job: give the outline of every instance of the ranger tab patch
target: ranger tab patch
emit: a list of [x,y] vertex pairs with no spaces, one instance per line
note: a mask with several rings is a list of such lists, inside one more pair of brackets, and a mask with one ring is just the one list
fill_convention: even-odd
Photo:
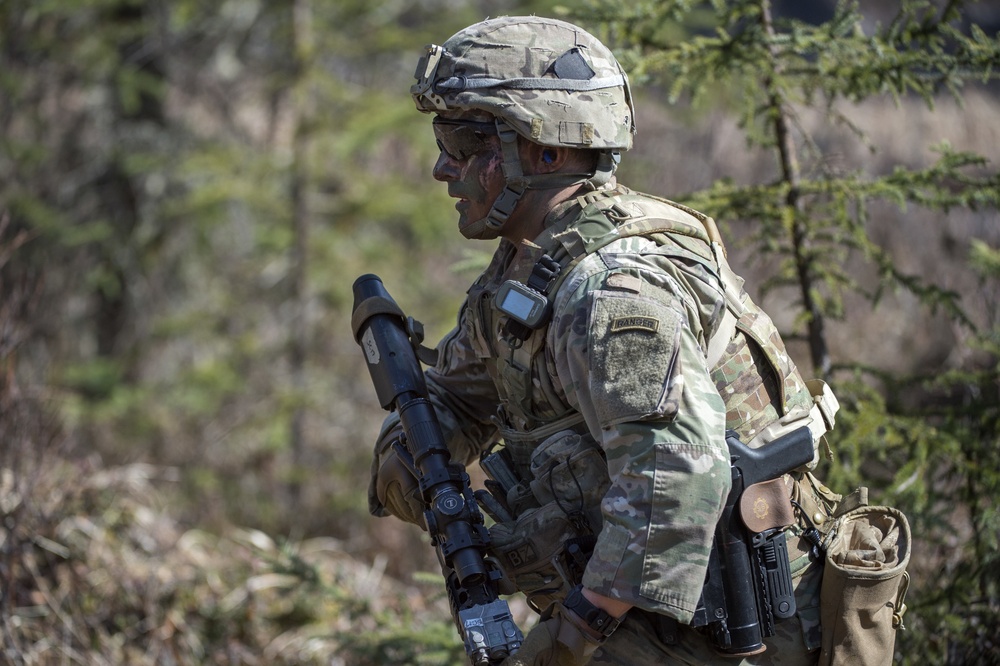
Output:
[[626,331],[642,331],[650,333],[657,333],[659,326],[659,320],[653,317],[645,316],[623,316],[614,318],[611,322],[610,331],[613,333],[618,333]]

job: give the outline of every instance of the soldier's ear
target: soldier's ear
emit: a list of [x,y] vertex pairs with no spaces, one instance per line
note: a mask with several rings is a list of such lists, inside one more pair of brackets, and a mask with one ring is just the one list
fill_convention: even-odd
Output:
[[527,161],[532,167],[537,174],[548,173],[553,173],[559,171],[565,164],[569,154],[568,150],[558,147],[543,146],[528,142],[527,145]]

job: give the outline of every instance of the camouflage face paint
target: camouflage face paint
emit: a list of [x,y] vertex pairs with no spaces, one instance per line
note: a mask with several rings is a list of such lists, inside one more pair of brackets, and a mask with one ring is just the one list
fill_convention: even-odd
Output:
[[[476,153],[465,162],[458,179],[449,184],[449,194],[461,198],[456,207],[460,215],[459,230],[465,235],[488,215],[495,201],[502,191],[506,183],[502,168],[502,158],[499,147],[488,146],[487,150]],[[483,236],[481,232],[476,232],[473,236],[482,239],[495,236]]]
[[502,191],[506,182],[503,172],[503,156],[497,141],[489,138],[496,135],[496,128],[492,122],[438,117],[432,125],[441,154],[434,168],[434,179],[447,183],[449,196],[459,200],[455,207],[459,214],[459,231],[468,238],[486,239],[497,237],[496,229],[483,224],[491,209],[493,203]]

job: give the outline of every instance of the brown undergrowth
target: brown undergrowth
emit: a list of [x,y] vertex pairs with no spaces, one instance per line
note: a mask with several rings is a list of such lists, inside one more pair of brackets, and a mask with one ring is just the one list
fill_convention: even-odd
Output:
[[[49,454],[30,484],[21,484],[9,467],[2,470],[2,613],[2,662],[16,664],[379,664],[381,655],[415,656],[413,643],[407,644],[406,633],[420,630],[427,603],[419,589],[387,582],[382,575],[384,561],[369,566],[348,555],[337,540],[326,538],[279,542],[257,530],[232,529],[221,535],[181,527],[163,508],[157,484],[170,483],[176,472],[140,463],[103,469],[94,461],[70,462]],[[449,651],[450,633],[441,625],[442,649]],[[429,615],[438,619],[447,613],[437,606]]]

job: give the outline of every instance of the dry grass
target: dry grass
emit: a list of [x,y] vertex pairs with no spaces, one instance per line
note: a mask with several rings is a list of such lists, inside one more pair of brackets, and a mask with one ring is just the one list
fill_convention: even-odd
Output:
[[[426,592],[416,587],[402,587],[383,578],[384,556],[369,565],[350,556],[336,539],[322,538],[280,543],[258,530],[231,529],[220,535],[182,527],[168,514],[158,486],[172,483],[177,471],[138,464],[102,469],[93,463],[72,463],[49,457],[45,470],[36,475],[29,494],[23,494],[10,469],[0,470],[5,527],[1,532],[3,543],[3,662],[17,664],[364,664],[343,645],[379,628],[389,617],[415,617],[427,609]],[[445,611],[438,605],[430,615],[439,618]]]

